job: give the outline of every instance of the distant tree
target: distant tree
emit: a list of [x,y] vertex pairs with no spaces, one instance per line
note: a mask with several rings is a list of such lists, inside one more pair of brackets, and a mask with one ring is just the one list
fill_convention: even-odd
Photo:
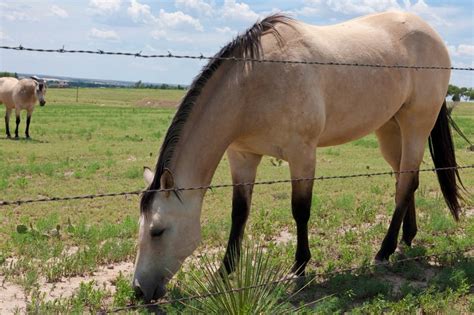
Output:
[[139,82],[136,82],[134,86],[136,87],[134,88],[142,88],[143,86],[143,84],[141,80],[137,81]]
[[458,94],[454,94],[452,97],[452,101],[455,102],[459,102],[460,100],[460,95]]
[[0,72],[0,77],[13,77],[18,78],[18,77],[17,73],[12,73],[4,71],[2,72]]
[[160,85],[160,89],[169,89],[169,88],[168,84],[164,84],[164,83]]

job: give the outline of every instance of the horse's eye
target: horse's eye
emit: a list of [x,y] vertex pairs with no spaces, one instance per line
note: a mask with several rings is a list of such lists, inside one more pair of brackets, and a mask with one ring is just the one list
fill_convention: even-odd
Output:
[[161,235],[164,233],[165,229],[152,229],[150,233],[152,238],[163,236]]

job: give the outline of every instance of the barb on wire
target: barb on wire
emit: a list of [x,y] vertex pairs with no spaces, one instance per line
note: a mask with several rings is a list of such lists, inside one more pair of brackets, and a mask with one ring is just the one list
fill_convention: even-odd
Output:
[[152,303],[133,305],[107,310],[103,312],[105,314],[137,309],[154,307],[178,303],[182,304],[189,301],[208,298],[210,297],[232,293],[237,293],[242,291],[254,289],[266,286],[271,286],[277,284],[295,280],[296,279],[309,279],[305,286],[307,286],[318,279],[351,272],[366,270],[373,267],[388,266],[395,266],[406,262],[431,259],[444,256],[464,254],[474,249],[474,246],[469,246],[461,250],[449,251],[428,255],[422,255],[404,258],[393,262],[387,261],[360,266],[341,269],[327,272],[323,272],[310,275],[306,275],[298,277],[292,276],[267,283],[231,289],[224,291],[217,291],[199,295],[195,295],[169,300],[165,300]]
[[415,170],[391,171],[368,173],[361,173],[345,175],[325,176],[302,178],[275,180],[237,183],[233,184],[226,184],[206,185],[193,187],[164,189],[142,190],[108,193],[82,195],[58,197],[47,197],[34,199],[14,200],[0,200],[0,206],[17,205],[46,202],[89,199],[133,195],[139,195],[146,192],[160,192],[202,190],[245,186],[264,185],[272,185],[276,184],[306,181],[318,181],[338,179],[344,179],[366,177],[368,178],[378,176],[391,175],[409,173],[434,172],[446,171],[451,170],[470,169],[474,169],[474,164],[472,165],[438,168],[428,168]]
[[168,54],[146,54],[126,52],[122,52],[98,50],[82,50],[64,49],[64,45],[61,49],[48,49],[24,47],[20,44],[19,46],[8,46],[4,45],[0,46],[0,49],[11,50],[31,51],[35,52],[54,53],[87,54],[109,55],[126,56],[145,58],[175,58],[173,59],[222,60],[240,62],[253,62],[264,63],[287,64],[300,64],[326,66],[344,66],[355,67],[378,68],[404,69],[427,70],[447,70],[470,71],[474,71],[474,67],[461,67],[429,65],[379,64],[354,63],[329,61],[301,60],[258,59],[252,58],[205,56],[203,55],[184,55],[174,54],[168,51]]

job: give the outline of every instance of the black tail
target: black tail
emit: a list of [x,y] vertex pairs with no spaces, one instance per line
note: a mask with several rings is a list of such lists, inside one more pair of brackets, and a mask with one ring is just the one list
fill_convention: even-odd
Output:
[[[448,113],[446,102],[444,102],[434,127],[429,138],[429,148],[435,167],[440,168],[455,167],[457,166]],[[459,200],[463,198],[460,194],[460,188],[457,182],[462,186],[462,183],[457,169],[451,169],[449,170],[437,171],[438,180],[445,200],[452,214],[457,221],[459,218],[459,209],[460,211]]]

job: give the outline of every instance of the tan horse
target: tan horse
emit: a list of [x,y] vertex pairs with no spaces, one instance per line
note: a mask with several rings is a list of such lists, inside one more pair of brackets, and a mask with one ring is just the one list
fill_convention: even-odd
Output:
[[[181,104],[169,128],[160,152],[155,175],[146,169],[145,178],[150,182],[149,189],[170,189],[208,185],[223,154],[227,150],[233,183],[254,182],[257,168],[263,154],[288,161],[292,178],[314,177],[317,148],[342,144],[376,132],[383,156],[395,171],[417,170],[422,160],[426,143],[429,137],[436,168],[456,165],[444,101],[450,76],[450,70],[427,70],[305,65],[301,64],[244,63],[217,60],[211,60],[195,80]],[[360,18],[332,26],[313,26],[278,15],[271,16],[256,24],[221,50],[216,57],[247,57],[283,60],[314,60],[318,61],[394,65],[430,65],[451,67],[448,52],[440,36],[425,22],[412,14],[389,12]],[[205,190],[157,193],[147,192],[142,197],[138,248],[133,281],[136,292],[148,301],[165,294],[165,285],[200,243],[200,215]],[[399,230],[403,222],[403,239],[409,246],[417,231],[415,214],[414,193],[418,186],[418,172],[397,175],[396,206],[389,230],[375,259],[386,260],[396,250]],[[301,276],[310,257],[307,223],[310,215],[313,181],[292,182],[292,211],[297,227],[297,246],[294,271]],[[249,214],[252,192],[252,186],[236,186],[233,191],[232,224],[227,250],[221,272],[231,272],[234,268],[233,251],[238,255],[246,221]],[[450,209],[457,219],[459,208],[455,170],[438,173],[442,190]]]
[[27,110],[27,118],[25,134],[27,139],[29,136],[29,129],[31,118],[36,103],[39,99],[40,106],[44,106],[46,102],[44,98],[46,93],[47,86],[45,81],[36,77],[32,77],[29,79],[23,79],[19,80],[11,77],[0,78],[0,104],[4,103],[6,107],[5,121],[6,129],[6,134],[8,138],[11,138],[9,127],[9,121],[12,110],[15,110],[16,120],[15,138],[18,138],[18,130],[20,122],[20,116],[21,110]]

